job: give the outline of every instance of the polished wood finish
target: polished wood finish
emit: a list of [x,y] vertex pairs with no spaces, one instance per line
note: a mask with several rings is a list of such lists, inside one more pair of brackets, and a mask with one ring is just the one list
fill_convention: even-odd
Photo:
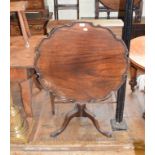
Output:
[[[48,21],[48,20],[52,18],[52,13],[50,13],[48,9],[43,9],[45,10],[33,10],[33,12],[31,11],[26,10],[25,14],[26,16],[29,27],[31,34],[32,35],[45,35],[46,33],[46,25]],[[22,35],[21,30],[19,26],[19,25],[16,14],[12,14],[10,20],[10,35],[13,36],[17,36]]]
[[[119,14],[119,18],[123,18],[124,14],[125,7],[126,1],[124,0],[95,0],[95,18],[98,19],[99,17],[99,13],[102,12],[106,12],[107,14],[107,19],[110,19],[110,13],[113,12],[118,12]],[[141,20],[142,14],[143,4],[143,0],[135,0],[134,2],[133,11],[135,11],[135,20],[136,22],[140,22]],[[101,6],[100,7],[100,2],[103,5]]]
[[[126,73],[127,67],[127,59],[125,53],[126,49],[123,43],[119,40],[115,38],[110,30],[105,28],[100,27],[96,27],[88,23],[76,23],[69,26],[64,26],[61,28],[57,28],[48,38],[43,40],[37,50],[39,55],[36,65],[37,72],[39,72],[40,76],[40,80],[43,86],[47,89],[58,94],[56,95],[65,99],[81,101],[88,101],[100,98],[103,98],[111,92],[109,91],[116,90],[122,83],[123,77]],[[111,72],[108,72],[110,68]],[[72,42],[72,44],[68,43]],[[110,45],[113,44],[113,46]]]
[[[123,0],[99,0],[99,2],[100,2],[108,8],[115,10],[124,10],[125,8],[125,2],[127,1]],[[134,0],[134,6],[137,6],[140,2],[142,0]]]
[[44,1],[46,0],[28,0],[28,10],[41,9],[45,9],[45,2]]
[[87,19],[81,19],[79,20],[49,20],[49,22],[47,24],[47,33],[50,33],[51,30],[57,27],[60,27],[64,25],[68,25],[69,23],[69,25],[74,22],[91,22],[94,23],[92,24],[96,26],[98,25],[106,27],[108,27],[117,37],[122,38],[122,29],[124,25],[123,21],[119,19],[112,19],[108,20],[104,19],[100,20],[101,19],[89,19],[91,20]]
[[134,64],[140,68],[144,70],[145,68],[145,36],[140,36],[142,37],[138,37],[136,38],[131,40],[130,55],[130,61]]
[[[45,0],[26,0],[27,2],[27,9],[31,11],[35,9],[39,10],[40,9],[44,9],[45,8],[44,1]],[[16,1],[20,2],[24,0],[22,0],[9,0],[12,2],[18,2]]]
[[37,36],[32,36],[29,40],[30,44],[30,48],[25,48],[24,46],[24,42],[22,36],[11,37],[10,40],[10,51],[11,49],[10,55],[11,59],[10,60],[10,65],[12,69],[13,67],[20,68],[33,68],[34,64],[35,49],[39,43],[44,37],[43,35],[35,35]]
[[24,11],[25,11],[27,6],[27,2],[25,1],[20,1],[18,2],[10,2],[10,12],[17,12],[20,24],[20,25],[22,32],[23,37],[25,42],[25,47],[27,47],[28,49],[29,45],[28,38],[31,36],[28,24]]
[[58,11],[61,10],[77,10],[77,19],[79,19],[79,0],[76,0],[76,4],[59,4],[59,0],[54,0],[54,11],[55,19],[58,20],[59,19],[59,15]]
[[[109,29],[99,26],[95,27],[93,24],[86,22],[78,22],[71,25],[59,27],[53,30],[47,38],[43,39],[36,51],[36,61],[35,66],[37,73],[39,76],[39,80],[43,87],[56,96],[56,97],[61,98],[66,101],[76,102],[82,104],[89,102],[93,102],[96,100],[101,100],[107,97],[111,91],[117,90],[121,86],[125,79],[127,70],[127,50],[125,46],[121,40],[117,39],[114,35]],[[82,117],[89,117],[94,123],[97,129],[104,135],[109,136],[109,134],[101,131],[96,120],[91,117],[92,115],[86,112],[85,108],[79,105],[77,112],[73,113],[71,111],[72,115],[68,114],[61,129],[54,134],[55,136],[61,133],[65,129],[68,124],[70,119],[76,116]],[[72,44],[68,43],[72,42]]]
[[14,1],[16,2],[11,2],[10,5],[10,12],[21,11],[25,11],[28,5],[27,1],[18,1],[20,2]]
[[[30,31],[32,35],[45,35],[46,33],[46,25],[48,20],[52,18],[52,14],[49,10],[47,6],[45,6],[45,1],[43,0],[27,0],[27,7],[25,11],[26,16]],[[12,37],[13,36],[21,35],[21,29],[20,29],[18,20],[16,14],[11,14],[10,22],[11,32],[10,32]],[[11,0],[11,3],[17,2],[21,3],[21,0]],[[28,30],[27,26],[26,29],[27,30]],[[25,18],[24,16],[23,18]]]
[[134,88],[137,84],[136,80],[137,76],[137,72],[138,70],[144,73],[145,71],[145,36],[141,36],[131,40],[130,54],[129,58],[130,56],[130,74],[131,78],[129,84],[130,82],[131,88],[131,90],[134,91]]

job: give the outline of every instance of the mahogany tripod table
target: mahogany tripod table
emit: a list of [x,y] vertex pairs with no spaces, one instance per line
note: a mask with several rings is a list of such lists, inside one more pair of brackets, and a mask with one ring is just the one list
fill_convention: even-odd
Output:
[[108,137],[112,136],[111,132],[102,130],[99,125],[98,121],[90,111],[86,108],[86,104],[88,104],[97,100],[103,100],[113,91],[118,90],[125,80],[127,73],[128,59],[126,55],[127,53],[127,49],[123,41],[115,37],[115,36],[110,29],[99,26],[95,26],[91,23],[85,22],[75,22],[70,25],[66,25],[53,29],[48,37],[42,40],[36,51],[35,69],[39,78],[38,78],[43,88],[50,92],[51,97],[52,109],[52,113],[55,114],[54,104],[54,97],[60,98],[66,101],[75,103],[75,107],[72,111],[67,114],[61,128],[51,134],[52,138],[56,136],[63,132],[73,117],[87,117],[92,120],[93,124],[100,133]]

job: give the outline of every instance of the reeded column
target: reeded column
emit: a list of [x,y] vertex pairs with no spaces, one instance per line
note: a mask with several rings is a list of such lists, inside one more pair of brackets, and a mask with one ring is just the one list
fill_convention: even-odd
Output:
[[12,96],[10,96],[10,103],[11,101],[10,106],[10,137],[11,143],[27,143],[28,141],[28,124],[26,119],[24,119],[20,113],[19,108],[14,104],[13,103]]

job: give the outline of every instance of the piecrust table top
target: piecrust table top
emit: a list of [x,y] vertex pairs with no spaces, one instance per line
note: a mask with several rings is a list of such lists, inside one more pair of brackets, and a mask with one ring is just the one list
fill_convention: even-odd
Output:
[[38,55],[36,62],[36,69],[40,77],[40,81],[43,87],[48,90],[55,93],[56,95],[65,99],[81,101],[87,101],[104,98],[113,90],[117,90],[124,81],[124,76],[126,75],[127,67],[127,59],[126,54],[127,50],[125,46],[122,41],[116,38],[109,29],[98,26],[97,27],[89,23],[83,22],[77,22],[70,25],[66,25],[55,29],[50,33],[49,37],[43,40],[39,46],[36,51],[36,55]]

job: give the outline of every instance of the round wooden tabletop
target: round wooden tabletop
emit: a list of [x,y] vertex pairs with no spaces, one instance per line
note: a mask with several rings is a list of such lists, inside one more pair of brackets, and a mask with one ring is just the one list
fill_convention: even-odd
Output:
[[50,35],[47,39],[42,40],[37,50],[36,69],[40,76],[40,81],[44,88],[55,93],[59,97],[63,98],[67,100],[71,100],[79,102],[86,102],[91,101],[97,99],[102,99],[106,97],[110,92],[119,88],[124,81],[124,77],[127,73],[127,62],[126,52],[127,50],[124,44],[121,40],[117,39],[109,29],[98,26],[96,27],[90,23],[84,22],[77,22],[70,25],[63,26],[53,30]]
[[134,39],[131,40],[130,49],[130,54],[129,58],[130,56],[130,61],[135,65],[141,69],[143,69],[144,71],[145,67],[145,36],[141,36],[139,37],[138,37]]
[[[115,10],[124,10],[125,6],[125,4],[126,0],[99,0],[103,5],[110,9]],[[134,0],[134,6],[137,6],[140,2],[142,0]]]

